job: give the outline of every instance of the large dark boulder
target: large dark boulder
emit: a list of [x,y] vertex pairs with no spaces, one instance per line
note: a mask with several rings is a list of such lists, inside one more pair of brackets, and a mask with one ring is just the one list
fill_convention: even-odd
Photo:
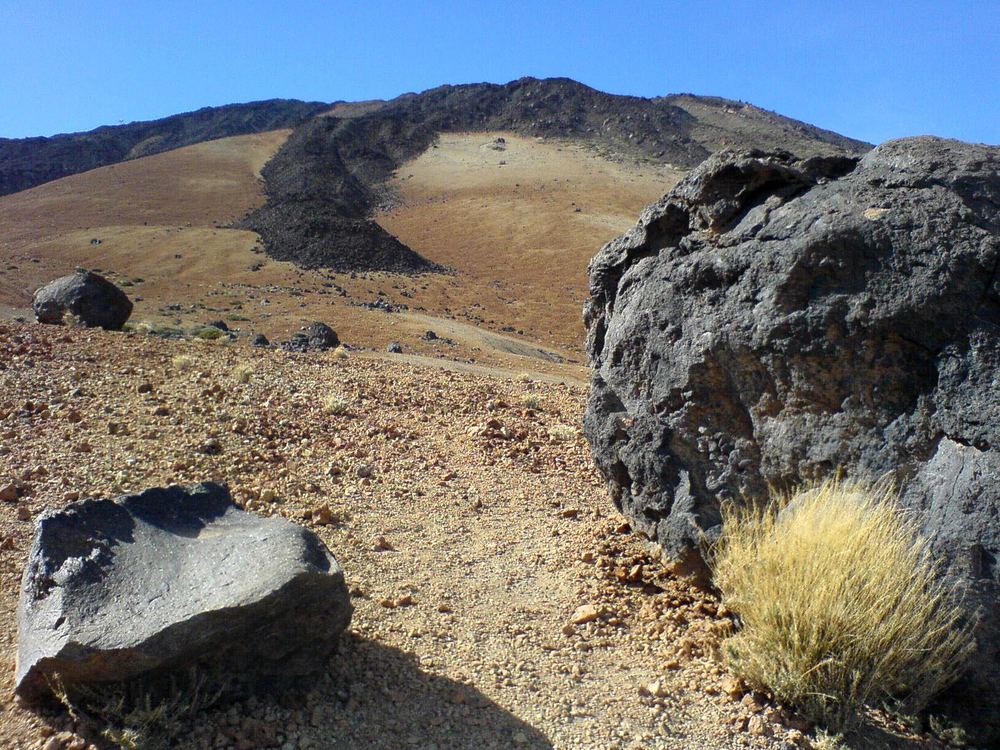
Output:
[[33,299],[33,308],[37,322],[62,325],[68,312],[85,326],[102,328],[110,330],[120,330],[131,314],[133,306],[127,295],[111,282],[99,275],[79,268],[74,273],[55,280],[37,290]]
[[282,344],[283,348],[290,351],[302,352],[321,351],[337,348],[340,344],[339,338],[335,331],[327,325],[321,322],[313,322],[294,334],[290,340]]
[[1000,544],[1000,155],[998,149],[933,138],[916,138],[885,143],[856,162],[845,158],[796,159],[784,153],[727,152],[708,159],[660,201],[646,209],[634,230],[604,246],[590,266],[591,295],[585,310],[594,383],[585,419],[586,434],[616,502],[637,529],[660,542],[668,558],[697,565],[699,547],[719,533],[720,501],[763,497],[770,486],[785,487],[845,470],[851,476],[894,474],[907,505],[920,511],[924,530],[943,565],[968,590],[968,606],[981,609],[980,649],[971,676],[953,692],[952,710],[966,699],[981,735],[1000,740],[1000,690],[998,581]]
[[151,489],[136,495],[79,502],[40,515],[20,592],[16,692],[29,701],[49,694],[48,678],[56,674],[70,690],[77,684],[125,680],[184,668],[201,667],[249,686],[263,680],[301,676],[323,671],[353,613],[341,567],[315,534],[280,518],[263,518],[237,508],[222,485],[204,484]]

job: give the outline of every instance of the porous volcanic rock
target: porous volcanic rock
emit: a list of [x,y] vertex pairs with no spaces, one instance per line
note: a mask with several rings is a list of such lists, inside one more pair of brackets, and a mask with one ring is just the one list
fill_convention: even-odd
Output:
[[291,340],[281,345],[284,349],[297,352],[320,351],[337,348],[340,344],[339,338],[334,330],[322,322],[313,322],[303,328],[292,336]]
[[66,312],[70,313],[85,326],[100,327],[109,330],[120,330],[131,314],[133,307],[132,303],[124,292],[102,276],[79,268],[74,273],[57,279],[38,289],[33,296],[33,308],[37,322],[63,325]]
[[341,567],[315,534],[280,518],[262,518],[235,507],[225,486],[206,484],[151,489],[135,495],[79,502],[40,515],[21,587],[16,692],[28,701],[43,698],[50,690],[47,679],[56,673],[69,689],[80,683],[115,681],[193,666],[219,671],[245,685],[323,671],[353,613]]
[[591,295],[585,310],[594,383],[585,419],[586,434],[615,500],[635,528],[658,540],[670,558],[698,564],[698,546],[718,535],[721,501],[763,497],[770,485],[785,487],[845,470],[852,476],[896,476],[906,505],[920,510],[924,531],[950,574],[965,583],[969,606],[981,609],[980,649],[971,676],[951,694],[977,711],[971,723],[981,737],[1000,738],[998,560],[1000,541],[1000,149],[932,138],[889,141],[858,160],[831,157],[797,160],[788,154],[757,151],[725,152],[707,160],[660,201],[646,209],[635,229],[605,246],[590,264]]

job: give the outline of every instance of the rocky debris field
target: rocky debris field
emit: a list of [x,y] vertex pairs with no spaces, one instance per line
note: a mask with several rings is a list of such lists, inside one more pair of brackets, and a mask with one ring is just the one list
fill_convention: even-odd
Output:
[[[661,748],[810,747],[809,728],[762,696],[746,695],[721,667],[720,641],[732,624],[714,596],[667,575],[654,553],[612,508],[578,427],[588,391],[578,386],[413,366],[394,357],[360,358],[337,351],[301,354],[222,342],[176,341],[89,329],[0,324],[0,653],[3,657],[0,747],[82,750],[97,740],[64,712],[32,713],[14,703],[15,610],[34,519],[46,508],[173,483],[226,482],[238,504],[265,516],[280,515],[313,529],[343,565],[356,613],[326,673],[300,689],[208,709],[179,744],[191,748]],[[937,747],[932,741],[897,737],[885,723],[873,732],[873,747]]]

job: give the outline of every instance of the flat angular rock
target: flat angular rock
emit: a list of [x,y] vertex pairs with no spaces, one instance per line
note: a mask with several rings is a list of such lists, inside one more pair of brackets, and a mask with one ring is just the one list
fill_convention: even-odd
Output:
[[33,296],[33,308],[37,322],[51,324],[63,324],[65,315],[70,313],[85,326],[104,328],[108,330],[119,330],[127,322],[134,306],[125,293],[111,282],[99,275],[79,268],[75,273],[57,279],[38,289]]
[[264,680],[302,676],[323,671],[353,613],[342,569],[316,534],[283,519],[259,517],[235,507],[226,488],[213,483],[152,489],[133,495],[75,503],[39,516],[20,595],[16,694],[34,701],[49,694],[48,678],[56,673],[68,688],[80,683],[119,681],[151,673],[195,666],[223,672],[248,685]]

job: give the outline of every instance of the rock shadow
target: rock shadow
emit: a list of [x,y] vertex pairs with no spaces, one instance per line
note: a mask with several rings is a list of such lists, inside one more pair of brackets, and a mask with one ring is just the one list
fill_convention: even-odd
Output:
[[552,750],[554,744],[541,732],[502,707],[472,685],[431,673],[420,666],[418,656],[353,633],[344,634],[339,652],[330,663],[328,672],[305,689],[288,691],[207,712],[197,719],[189,741],[192,747],[277,748],[287,745],[318,750],[395,750],[414,747],[423,750],[480,750],[516,748],[527,750]]

